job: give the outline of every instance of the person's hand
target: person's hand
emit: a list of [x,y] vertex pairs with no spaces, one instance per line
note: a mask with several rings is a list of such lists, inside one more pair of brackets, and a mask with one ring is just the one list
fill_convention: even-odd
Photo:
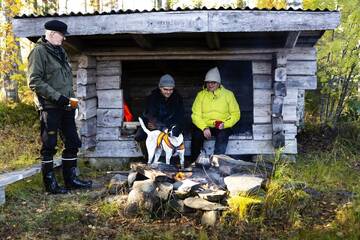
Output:
[[211,137],[211,132],[209,128],[205,128],[203,131],[204,136],[206,139],[210,139]]
[[57,104],[62,107],[65,106],[69,105],[69,100],[70,102],[69,98],[65,97],[66,96],[61,95],[57,101]]
[[219,120],[215,121],[215,122],[214,126],[215,124],[215,128],[220,129],[218,130],[224,129],[224,122],[223,122]]

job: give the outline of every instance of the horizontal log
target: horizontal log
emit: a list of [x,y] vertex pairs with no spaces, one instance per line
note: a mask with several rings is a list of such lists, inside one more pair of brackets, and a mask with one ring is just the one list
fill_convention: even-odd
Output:
[[[288,60],[286,69],[287,75],[315,75],[316,73],[316,61],[289,61]],[[271,74],[272,70],[272,66],[271,62],[267,61],[254,61],[253,64],[253,74]]]
[[94,84],[83,85],[81,84],[77,84],[76,89],[76,96],[79,98],[85,99],[89,99],[95,97],[96,97],[97,93],[96,92],[96,85]]
[[[317,87],[317,79],[315,75],[301,76],[291,75],[287,75],[287,79],[286,84],[287,88],[309,89],[316,89]],[[267,74],[263,75],[254,74],[256,75],[253,75],[253,87],[256,89],[271,89],[272,87],[272,79],[271,75]]]
[[97,111],[97,99],[95,98],[90,98],[92,99],[80,100],[79,102],[78,111],[77,120],[86,120],[96,116],[97,114],[96,109]]
[[284,105],[283,108],[283,118],[284,122],[296,122],[298,121],[297,116],[297,106],[295,105]]
[[75,36],[99,34],[106,34],[129,33],[143,34],[195,32],[256,32],[263,31],[267,32],[290,31],[324,30],[333,29],[337,27],[340,21],[340,16],[339,12],[275,11],[260,11],[252,10],[248,11],[240,10],[229,10],[225,11],[217,10],[189,11],[148,12],[125,14],[109,14],[90,16],[69,16],[53,17],[31,18],[21,18],[13,20],[14,31],[17,37],[26,37],[41,36],[43,33],[43,26],[45,22],[54,19],[60,19],[66,23],[71,30],[71,34]]
[[100,127],[120,127],[122,126],[123,118],[123,110],[121,109],[98,109],[97,112],[97,126]]
[[[253,139],[256,140],[269,140],[273,139],[273,134],[271,133],[262,133],[258,134],[253,134]],[[297,134],[284,134],[286,140],[293,140],[295,139]]]
[[108,140],[119,140],[120,134],[121,134],[120,129],[120,127],[112,127],[108,128],[102,127],[98,127],[97,130],[96,139],[97,141]]
[[91,56],[83,55],[81,55],[78,59],[78,68],[86,68],[84,69],[91,68],[95,68],[96,66],[96,58]]
[[[98,141],[96,148],[96,152],[88,153],[87,157],[141,157],[142,154],[138,145],[136,141],[128,139],[123,141]],[[227,147],[226,154],[232,155],[253,154],[274,154],[274,148],[271,140],[230,140]],[[295,138],[291,140],[286,140],[285,145],[284,153],[288,153],[297,154],[297,143]],[[204,148],[207,154],[211,154],[213,152],[215,140],[211,140],[209,141],[205,141]],[[185,153],[188,157],[191,151],[190,146],[191,141],[185,141]]]
[[271,61],[253,61],[252,64],[252,68],[253,74],[266,74],[271,75],[272,71],[272,65]]
[[[273,128],[272,124],[253,124],[253,139],[256,140],[272,140]],[[285,139],[295,139],[295,138],[297,134],[297,128],[295,124],[291,123],[285,123],[287,124],[283,124],[283,129],[285,132]]]
[[96,75],[99,76],[120,76],[122,71],[121,72],[121,67],[108,67],[110,68],[106,68],[96,69]]
[[272,60],[272,54],[268,53],[267,54],[259,53],[250,53],[238,54],[231,52],[222,53],[217,50],[216,52],[212,51],[205,52],[195,49],[192,51],[182,51],[174,50],[169,52],[159,51],[151,51],[151,55],[147,52],[142,53],[142,55],[132,52],[125,54],[123,49],[114,50],[102,49],[96,50],[89,50],[88,54],[96,55],[98,60],[236,60],[251,61]]
[[[270,103],[265,105],[260,105],[254,106],[254,123],[271,123],[271,107]],[[295,122],[297,121],[296,110],[296,105],[283,105],[283,111],[282,109],[284,123],[285,122]]]
[[78,69],[77,72],[77,84],[85,85],[90,84],[94,84],[96,82],[95,69]]
[[103,61],[99,60],[98,59],[96,68],[99,69],[107,68],[112,67],[121,68],[122,66],[122,65],[121,61],[117,60],[113,61]]
[[272,87],[272,76],[270,75],[262,75],[256,74],[254,75],[253,76],[253,88],[256,89],[271,89]]
[[82,120],[76,121],[78,129],[79,129],[79,133],[81,136],[85,136],[88,137],[96,135],[97,131],[97,121],[96,117],[94,117],[86,120]]
[[260,105],[254,106],[254,123],[271,123],[271,105],[269,104],[265,104],[267,105]]
[[[254,105],[259,105],[270,104],[271,102],[271,97],[273,94],[273,90],[267,89],[254,89],[253,96],[253,101]],[[284,104],[292,105],[296,105],[297,103],[298,89],[291,88],[287,88],[287,95],[288,96],[284,97]]]
[[[254,61],[265,60],[272,61],[274,52],[282,51],[285,49],[269,48],[251,48],[247,49],[231,48],[222,48],[216,51],[207,50],[191,47],[179,49],[169,48],[157,48],[156,50],[148,51],[137,48],[112,48],[102,47],[98,49],[91,48],[87,51],[85,50],[86,54],[94,55],[98,61],[98,68],[113,67],[114,63],[123,60],[164,60],[169,59],[180,60],[184,59],[189,60],[193,59],[194,60],[243,60]],[[287,56],[292,60],[316,60],[316,54],[313,48],[296,48]],[[112,63],[106,66],[106,62]],[[100,63],[104,61],[104,65]]]
[[[305,12],[289,11],[243,11],[243,15],[235,11],[211,11],[209,14],[209,18],[208,22],[209,26],[209,31],[220,32],[243,32],[264,31],[268,32],[275,31],[288,31],[319,30],[324,27],[328,30],[330,26],[336,28],[339,23],[339,14],[303,14]],[[307,12],[311,13],[315,12]]]
[[304,76],[300,76],[288,75],[287,80],[287,87],[289,88],[308,89],[316,89],[317,87],[317,79],[315,75]]
[[[273,125],[271,124],[252,124],[253,134],[258,134],[267,133],[271,134],[273,131]],[[297,132],[297,126],[293,123],[284,123],[283,126],[283,130],[288,134],[296,134]]]
[[121,77],[119,76],[99,76],[97,77],[96,88],[99,89],[120,89],[121,83]]
[[98,107],[101,108],[123,108],[123,91],[121,90],[99,90],[97,91],[98,101]]
[[315,75],[317,70],[317,62],[315,61],[288,61],[287,66],[287,74],[290,75]]
[[126,141],[99,141],[97,144],[95,152],[91,153],[88,154],[87,157],[139,157],[143,156],[141,151],[140,148],[135,140],[130,140]]
[[295,48],[290,51],[287,56],[287,60],[289,61],[294,60],[306,60],[311,61],[309,60],[315,61],[317,60],[316,55],[316,48],[310,47],[312,48]]

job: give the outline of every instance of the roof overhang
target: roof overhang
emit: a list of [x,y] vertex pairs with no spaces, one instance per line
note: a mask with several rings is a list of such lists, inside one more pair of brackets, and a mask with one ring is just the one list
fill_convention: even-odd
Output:
[[295,38],[303,31],[322,31],[336,28],[340,22],[340,13],[337,11],[282,11],[232,10],[201,10],[197,11],[179,11],[157,12],[146,12],[126,14],[89,15],[77,16],[52,16],[36,17],[16,18],[13,20],[14,32],[17,37],[25,37],[29,38],[42,36],[44,32],[44,23],[53,19],[57,19],[66,23],[71,36],[103,35],[122,34],[154,34],[208,32],[226,33],[237,32],[295,32],[290,38],[290,40]]

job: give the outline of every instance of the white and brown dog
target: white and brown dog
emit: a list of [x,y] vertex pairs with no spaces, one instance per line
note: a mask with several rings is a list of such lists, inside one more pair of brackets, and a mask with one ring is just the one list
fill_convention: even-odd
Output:
[[[142,128],[147,135],[146,144],[147,149],[148,153],[148,164],[157,163],[160,157],[163,149],[165,153],[166,164],[170,164],[170,160],[173,155],[179,154],[180,160],[181,168],[184,168],[184,155],[185,151],[183,134],[181,134],[177,137],[173,136],[172,131],[173,128],[164,132],[157,130],[150,131],[145,125],[142,119],[139,116],[139,121]],[[153,160],[154,157],[154,162]]]

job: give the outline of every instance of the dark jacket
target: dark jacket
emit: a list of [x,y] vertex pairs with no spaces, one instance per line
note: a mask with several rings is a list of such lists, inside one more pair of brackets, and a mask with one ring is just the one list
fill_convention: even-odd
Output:
[[170,129],[172,126],[176,125],[178,133],[182,132],[183,128],[184,118],[184,108],[182,96],[175,90],[170,97],[166,100],[164,96],[161,93],[159,88],[152,90],[150,95],[146,99],[146,107],[143,116],[145,123],[152,121],[156,125],[157,129],[164,130],[162,129],[166,128]]
[[28,59],[29,62],[28,67],[28,78],[29,86],[35,93],[35,103],[39,109],[54,108],[58,107],[56,104],[61,95],[69,98],[74,96],[72,74],[71,67],[67,56],[64,49],[60,46],[53,46],[42,37],[36,44],[34,48],[30,53]]

